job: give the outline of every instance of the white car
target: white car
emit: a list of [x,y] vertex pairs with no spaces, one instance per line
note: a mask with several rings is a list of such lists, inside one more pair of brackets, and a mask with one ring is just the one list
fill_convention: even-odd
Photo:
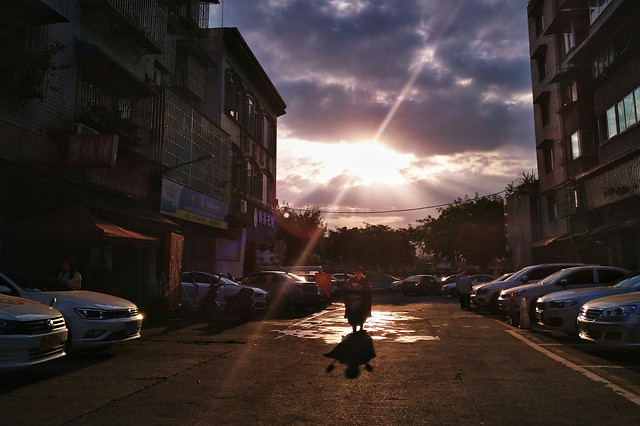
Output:
[[253,293],[251,297],[254,311],[265,311],[268,306],[269,299],[267,291],[255,287],[243,286],[223,276],[206,272],[183,272],[181,282],[182,287],[181,298],[181,302],[183,306],[189,307],[195,310],[199,304],[201,299],[207,292],[212,284],[218,286],[218,292],[216,296],[216,301],[220,307],[224,307],[227,303],[227,299],[238,294],[243,287],[252,289]]
[[579,338],[603,346],[613,347],[634,346],[640,346],[640,291],[618,295],[610,296],[593,300],[584,304],[577,319]]
[[577,335],[577,317],[582,306],[587,302],[596,299],[614,295],[640,291],[640,273],[625,277],[611,286],[603,286],[556,292],[542,297],[538,301],[536,305],[536,315],[538,324],[547,329],[563,331],[571,335]]
[[502,291],[498,299],[499,308],[504,311],[509,310],[510,296],[513,295],[515,307],[520,310],[521,300],[525,298],[531,319],[535,321],[537,299],[544,295],[563,290],[600,286],[613,283],[630,272],[626,269],[606,266],[581,266],[579,267],[567,268],[550,275],[537,283],[528,284],[515,287]]
[[50,307],[33,301],[4,294],[10,290],[6,287],[0,286],[0,371],[22,368],[61,357],[65,355],[64,348],[68,333],[62,314],[58,311]]
[[[79,350],[84,349],[97,349],[107,347],[113,344],[139,338],[143,317],[134,303],[121,298],[106,294],[82,290],[76,290],[64,282],[47,276],[8,270],[1,270],[0,275],[0,287],[10,291],[10,294],[45,304],[52,304],[64,317],[69,333],[69,337],[67,341],[67,349]],[[55,298],[55,303],[51,300]]]

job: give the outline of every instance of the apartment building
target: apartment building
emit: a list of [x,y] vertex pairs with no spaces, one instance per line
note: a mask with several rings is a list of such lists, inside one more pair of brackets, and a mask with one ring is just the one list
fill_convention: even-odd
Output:
[[[0,12],[0,49],[4,58],[0,69],[0,176],[0,258],[4,264],[32,267],[55,275],[63,257],[75,257],[87,288],[91,288],[91,273],[104,262],[112,272],[113,292],[143,305],[172,309],[178,301],[181,267],[241,275],[247,262],[246,243],[259,229],[275,227],[269,209],[275,205],[275,136],[277,116],[284,114],[285,105],[245,42],[239,54],[245,67],[263,72],[247,74],[237,96],[245,97],[250,88],[268,86],[268,99],[261,102],[262,91],[256,89],[256,104],[268,106],[272,138],[271,163],[261,163],[260,150],[239,156],[247,126],[242,122],[236,130],[222,119],[234,115],[223,111],[224,83],[226,67],[211,45],[208,24],[210,7],[217,7],[218,1],[168,0],[36,0],[18,3]],[[238,171],[238,163],[254,157],[251,180]],[[239,103],[236,114],[239,118],[252,115],[250,106]],[[250,209],[241,199],[255,203],[256,214],[247,219]],[[272,171],[266,184],[260,179],[263,171]],[[260,141],[255,133],[249,139]]]
[[528,4],[529,30],[536,143],[539,183],[537,198],[537,220],[533,222],[531,248],[533,261],[581,261],[623,266],[631,269],[640,266],[640,222],[638,218],[640,203],[640,125],[640,72],[639,27],[640,3],[632,0],[532,0]]

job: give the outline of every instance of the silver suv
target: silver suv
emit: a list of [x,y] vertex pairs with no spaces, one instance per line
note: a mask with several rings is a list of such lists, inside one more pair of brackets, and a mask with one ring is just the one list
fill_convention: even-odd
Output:
[[474,287],[471,297],[471,301],[475,305],[488,308],[493,312],[498,312],[498,298],[502,290],[539,281],[548,276],[562,269],[577,266],[583,266],[586,264],[580,263],[555,263],[553,264],[543,264],[528,266],[518,271],[506,280],[498,282],[492,282]]

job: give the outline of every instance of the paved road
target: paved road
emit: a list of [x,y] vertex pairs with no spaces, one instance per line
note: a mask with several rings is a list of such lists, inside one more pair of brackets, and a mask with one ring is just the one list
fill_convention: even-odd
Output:
[[[0,410],[3,424],[306,424],[547,424],[637,424],[640,417],[640,361],[637,352],[607,353],[540,333],[510,328],[498,318],[461,310],[450,298],[390,296],[377,298],[373,317],[366,325],[367,332],[351,336],[339,303],[326,310],[258,319],[246,324],[223,320],[208,324],[196,324],[179,319],[157,324],[147,323],[141,340],[114,347],[99,355],[69,357],[28,370],[0,375]],[[331,351],[338,360],[323,356]]]

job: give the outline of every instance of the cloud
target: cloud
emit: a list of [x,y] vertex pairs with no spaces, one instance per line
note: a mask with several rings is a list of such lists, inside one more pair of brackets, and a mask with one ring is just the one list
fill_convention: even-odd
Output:
[[[459,196],[499,191],[522,171],[536,167],[526,9],[526,0],[261,0],[233,0],[224,4],[224,25],[238,28],[287,104],[287,113],[279,119],[278,198],[300,205],[371,209],[449,202]],[[356,173],[336,169],[319,179],[332,164],[313,156],[330,145],[353,144],[372,139],[377,135],[380,143],[395,153],[413,155],[416,161],[398,172],[407,180],[403,186],[375,183],[375,189]],[[287,140],[305,147],[306,152],[287,151]],[[214,26],[221,22],[219,5],[212,8]]]

